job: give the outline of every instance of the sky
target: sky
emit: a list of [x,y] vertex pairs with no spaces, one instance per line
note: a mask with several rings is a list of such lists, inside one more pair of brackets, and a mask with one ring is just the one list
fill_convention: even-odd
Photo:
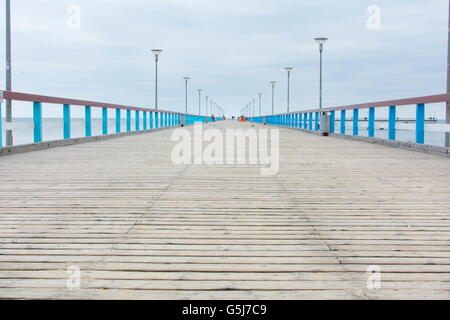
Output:
[[[184,111],[185,105],[184,76],[189,76],[188,104],[190,113],[198,113],[198,89],[203,89],[201,102],[202,114],[205,108],[204,94],[209,96],[226,111],[227,116],[237,115],[241,109],[261,92],[263,113],[271,111],[271,81],[277,81],[275,93],[275,112],[286,112],[287,78],[284,66],[294,67],[291,78],[291,111],[317,108],[319,99],[319,52],[314,37],[328,37],[324,52],[324,106],[329,107],[383,100],[444,93],[446,89],[447,42],[448,34],[448,0],[348,0],[340,1],[310,0],[126,0],[12,0],[13,76],[13,91],[147,107],[154,107],[154,59],[151,48],[163,49],[159,63],[159,109]],[[31,116],[31,103],[15,103],[14,117]],[[44,107],[44,116],[58,116],[61,112],[58,106]],[[428,109],[428,115],[444,117],[444,108],[440,105]],[[4,22],[2,17],[0,55],[3,62],[5,53]],[[399,115],[410,116],[413,108],[399,108]],[[80,10],[79,20],[74,19],[74,7]],[[0,87],[5,88],[5,77],[1,76]],[[3,76],[6,71],[2,62],[0,71]],[[5,16],[3,0],[0,15]]]

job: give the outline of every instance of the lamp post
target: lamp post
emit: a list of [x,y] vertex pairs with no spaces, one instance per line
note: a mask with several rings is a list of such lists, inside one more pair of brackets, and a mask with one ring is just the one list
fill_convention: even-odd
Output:
[[205,115],[208,116],[208,102],[209,96],[206,96],[206,108],[205,113],[206,111]]
[[[323,38],[315,38],[315,40],[318,44],[319,45],[320,57],[320,82],[319,105],[319,109],[322,109],[322,96],[323,92],[322,81],[322,65],[323,51],[323,47],[326,42],[329,39],[321,37]],[[320,132],[324,135],[328,135],[329,127],[328,115],[327,112],[320,112]]]
[[202,89],[198,89],[199,95],[199,115],[201,115],[201,95]]
[[155,56],[155,109],[158,110],[158,66],[159,54],[163,53],[161,49],[153,49],[152,52]]
[[290,79],[291,71],[294,69],[291,67],[286,67],[285,69],[287,72],[288,83],[287,88],[287,111],[289,114],[290,108]]
[[[447,50],[448,58],[447,79],[447,93],[450,93],[450,11],[449,13],[449,25],[448,46]],[[446,107],[446,123],[450,125],[450,102],[447,102]],[[445,135],[445,145],[446,147],[450,147],[450,132],[446,132]],[[450,6],[449,9],[450,10]]]
[[262,115],[261,110],[262,112],[261,108],[262,102],[262,93],[260,93],[258,94],[259,98],[259,116],[260,116]]
[[185,112],[187,115],[188,111],[188,80],[190,80],[190,78],[188,77],[183,77],[183,78],[185,81],[185,108],[186,110]]
[[325,38],[316,38],[315,41],[319,44],[320,58],[320,90],[319,105],[319,109],[322,109],[322,69],[323,51],[323,46],[326,42],[329,39]]
[[272,116],[274,113],[274,91],[276,82],[275,81],[271,81],[272,89]]
[[253,106],[252,109],[252,118],[254,118],[255,114],[255,99],[252,99]]
[[[11,23],[10,4],[10,0],[6,0],[6,13],[5,11],[6,16],[5,20],[6,24],[6,50],[5,54],[6,60],[6,90],[11,92],[12,88],[12,68],[11,45]],[[12,122],[12,100],[6,100],[6,110],[5,108],[6,116],[6,123],[9,124]],[[12,129],[7,127],[6,130],[6,146],[13,146],[13,138]]]

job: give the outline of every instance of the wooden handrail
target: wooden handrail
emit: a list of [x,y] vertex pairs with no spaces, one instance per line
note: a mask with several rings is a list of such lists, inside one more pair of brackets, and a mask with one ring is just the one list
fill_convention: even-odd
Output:
[[82,100],[66,98],[47,96],[16,92],[8,91],[0,91],[0,99],[2,98],[7,100],[18,101],[37,102],[55,104],[66,104],[76,106],[86,106],[115,109],[130,110],[137,111],[158,112],[162,112],[172,114],[182,114],[184,113],[163,110],[159,109],[158,110],[154,109],[123,105]]
[[[280,115],[284,115],[302,113],[325,112],[330,111],[349,110],[360,109],[373,108],[395,106],[397,106],[423,104],[437,103],[446,102],[450,102],[450,94],[440,94],[436,95],[418,97],[402,99],[390,100],[358,104],[345,106],[325,108],[321,109],[302,110],[286,113],[273,114],[275,116]],[[271,115],[265,115],[268,116],[273,116]]]

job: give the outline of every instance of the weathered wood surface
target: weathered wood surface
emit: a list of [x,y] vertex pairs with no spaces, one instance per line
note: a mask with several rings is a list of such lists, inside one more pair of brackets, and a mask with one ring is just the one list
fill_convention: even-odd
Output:
[[[327,138],[287,129],[280,129],[280,172],[274,176],[261,176],[259,165],[173,165],[169,156],[174,143],[170,141],[171,130],[105,141],[46,150],[0,158],[0,298],[51,299],[367,299],[450,299],[450,160],[444,157],[335,138]],[[81,290],[66,289],[67,266],[78,265],[81,270]],[[380,266],[382,282],[380,290],[369,290],[366,283],[368,266]],[[221,129],[251,126],[227,121],[207,126]]]

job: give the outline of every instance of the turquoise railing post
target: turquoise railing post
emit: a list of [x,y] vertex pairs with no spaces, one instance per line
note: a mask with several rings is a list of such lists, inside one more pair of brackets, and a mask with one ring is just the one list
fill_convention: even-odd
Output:
[[33,107],[33,111],[34,131],[34,143],[37,143],[42,142],[42,103],[40,102],[34,102]]
[[335,133],[335,111],[331,111],[330,114],[330,133]]
[[153,120],[153,112],[149,112],[149,129],[152,130],[154,129]]
[[143,111],[143,130],[147,130],[147,112],[145,111]]
[[140,114],[139,110],[136,110],[135,113],[135,130],[138,131],[140,130]]
[[425,105],[423,104],[417,104],[416,109],[416,143],[420,144],[424,144],[425,132]]
[[155,129],[158,129],[159,127],[159,121],[158,116],[159,118],[159,113],[157,112],[155,112],[155,120],[154,118],[155,122]]
[[396,140],[396,106],[390,106],[389,109],[389,139],[392,140]]
[[353,112],[353,134],[354,136],[358,136],[359,132],[359,109],[354,109]]
[[121,111],[120,109],[116,109],[116,133],[120,133],[121,131]]
[[107,135],[108,133],[108,109],[104,107],[102,109],[102,133],[103,135]]
[[315,131],[318,131],[319,129],[319,112],[315,112]]
[[299,115],[299,128],[303,128],[303,121],[302,123],[303,119],[303,115],[301,112]]
[[375,135],[375,108],[371,107],[370,109],[369,107],[369,111],[368,128],[368,136],[370,137],[374,137]]
[[71,137],[71,120],[70,109],[70,105],[66,104],[64,104],[63,107],[63,135],[64,139],[70,139]]
[[313,113],[309,113],[309,130],[312,131],[313,129]]
[[2,101],[0,101],[0,148],[4,147],[3,146],[3,126],[2,128],[3,123],[2,116]]
[[308,118],[308,114],[306,113],[304,113],[304,122],[303,129],[307,130],[307,123],[308,119],[306,118]]
[[345,135],[346,133],[346,110],[341,110],[340,129],[340,133]]
[[165,113],[165,127],[166,127],[170,126],[168,124],[168,115],[169,114]]
[[127,132],[130,132],[131,130],[131,110],[127,110],[126,113],[127,130]]
[[85,106],[85,136],[87,137],[91,137],[92,135],[92,129],[91,112],[91,107],[89,106]]

